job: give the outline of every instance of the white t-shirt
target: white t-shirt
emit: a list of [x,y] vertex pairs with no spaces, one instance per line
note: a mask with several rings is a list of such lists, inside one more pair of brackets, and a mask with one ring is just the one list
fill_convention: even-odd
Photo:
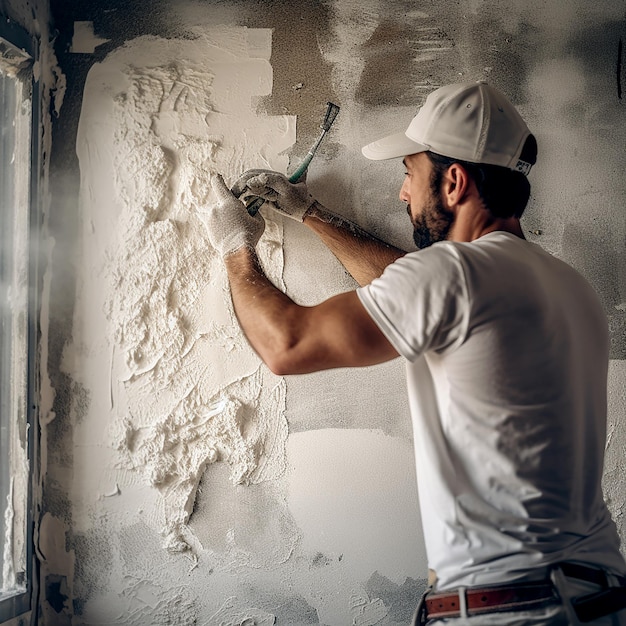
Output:
[[408,392],[413,423],[420,506],[429,564],[438,574],[438,589],[532,579],[548,565],[568,559],[598,565],[620,572],[626,571],[615,526],[604,502],[601,485],[606,429],[606,394],[609,338],[605,314],[592,287],[573,269],[532,243],[500,230],[469,243],[443,242],[409,254],[389,266],[381,277],[357,291],[362,304],[398,352],[407,359]]

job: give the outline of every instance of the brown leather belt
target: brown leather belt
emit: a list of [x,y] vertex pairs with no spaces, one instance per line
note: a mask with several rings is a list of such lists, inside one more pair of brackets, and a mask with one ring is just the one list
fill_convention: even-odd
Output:
[[526,583],[492,587],[460,590],[428,594],[425,600],[426,619],[452,618],[461,616],[463,599],[460,594],[464,594],[466,608],[468,616],[496,611],[515,611],[538,608],[553,603],[559,602],[559,598],[552,584],[547,581],[537,583]]
[[[438,593],[428,593],[424,601],[425,619],[452,618],[461,617],[463,602],[468,616],[492,612],[515,611],[538,608],[561,601],[552,581],[544,581],[478,588],[471,588]],[[611,581],[603,570],[571,562],[556,564],[566,576],[587,581],[599,586],[599,591],[573,600],[572,604],[581,622],[588,622],[626,607],[626,577],[619,575],[610,575]]]

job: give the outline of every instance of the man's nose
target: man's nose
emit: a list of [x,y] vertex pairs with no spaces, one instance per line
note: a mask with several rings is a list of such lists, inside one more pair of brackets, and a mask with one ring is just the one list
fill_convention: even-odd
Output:
[[399,193],[399,198],[402,202],[409,203],[410,199],[410,197],[408,189],[408,177],[405,177],[405,179]]

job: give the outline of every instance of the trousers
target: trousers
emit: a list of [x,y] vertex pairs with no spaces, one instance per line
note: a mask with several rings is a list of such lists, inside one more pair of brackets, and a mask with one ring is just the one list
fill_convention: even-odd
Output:
[[[418,607],[411,622],[411,626],[562,626],[626,626],[626,608],[605,616],[583,623],[578,620],[570,600],[599,591],[601,587],[593,583],[560,575],[554,581],[562,601],[532,610],[493,612],[478,615],[420,621],[421,603]],[[422,600],[424,601],[427,591]]]

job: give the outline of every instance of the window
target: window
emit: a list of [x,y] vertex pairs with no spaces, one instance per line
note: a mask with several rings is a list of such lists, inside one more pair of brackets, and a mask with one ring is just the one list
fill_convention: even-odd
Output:
[[33,43],[28,34],[3,16],[0,24],[0,541],[0,622],[24,613],[31,608],[32,540],[32,454],[34,441],[32,423],[36,329],[35,321],[36,263],[31,252],[31,222],[33,215],[35,181],[33,163],[33,124],[36,118],[32,66]]

